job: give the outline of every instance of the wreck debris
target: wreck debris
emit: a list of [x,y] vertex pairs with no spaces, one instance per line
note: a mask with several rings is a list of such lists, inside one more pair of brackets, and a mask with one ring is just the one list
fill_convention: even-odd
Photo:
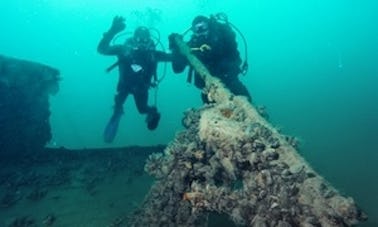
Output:
[[48,66],[33,62],[11,58],[0,55],[0,123],[2,130],[0,137],[0,154],[30,151],[40,151],[51,138],[51,131],[49,121],[50,112],[49,107],[49,95],[58,93],[59,71]]
[[226,214],[236,225],[251,226],[351,226],[367,219],[351,198],[343,196],[324,179],[314,171],[311,167],[276,129],[271,126],[245,98],[234,96],[224,88],[220,81],[210,75],[206,68],[191,54],[189,49],[180,39],[175,40],[181,52],[206,82],[205,92],[212,103],[196,110],[192,109],[187,112],[183,120],[186,130],[178,134],[165,150],[164,154],[152,154],[146,163],[145,170],[157,179],[141,207],[130,220],[129,226],[206,226],[210,213]]

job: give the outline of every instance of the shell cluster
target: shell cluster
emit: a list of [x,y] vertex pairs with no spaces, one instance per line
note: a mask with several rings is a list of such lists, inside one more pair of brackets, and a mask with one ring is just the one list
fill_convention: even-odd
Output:
[[281,227],[296,226],[349,226],[354,225],[366,219],[366,215],[358,209],[352,198],[344,197],[324,179],[316,173],[281,134],[267,123],[257,112],[245,112],[245,106],[236,104],[232,101],[217,105],[208,105],[198,110],[191,109],[184,115],[183,124],[187,129],[178,134],[172,143],[168,146],[163,154],[152,154],[146,163],[145,170],[157,179],[141,207],[130,220],[129,226],[206,226],[210,213],[226,214],[236,225],[249,226],[277,226]]

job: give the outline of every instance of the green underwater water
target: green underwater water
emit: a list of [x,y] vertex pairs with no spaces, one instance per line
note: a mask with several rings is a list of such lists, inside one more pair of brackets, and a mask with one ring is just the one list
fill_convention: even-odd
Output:
[[[313,167],[342,192],[353,197],[369,216],[369,221],[362,226],[378,226],[378,179],[378,151],[377,147],[378,135],[378,33],[376,26],[378,19],[378,2],[371,0],[360,1],[344,0],[311,0],[307,1],[291,0],[276,1],[264,0],[217,1],[213,0],[154,1],[150,0],[133,1],[43,0],[16,0],[1,2],[0,29],[0,54],[41,62],[59,68],[62,78],[59,94],[51,98],[51,119],[53,139],[49,146],[74,148],[166,144],[172,139],[177,131],[182,129],[181,122],[182,112],[189,108],[201,105],[199,91],[192,85],[186,83],[186,74],[174,75],[169,66],[165,77],[159,88],[157,99],[162,118],[158,129],[153,132],[147,131],[143,117],[138,114],[130,97],[125,105],[125,114],[122,119],[119,134],[112,145],[102,143],[102,131],[111,114],[117,77],[116,70],[107,75],[103,70],[114,62],[114,58],[101,56],[96,51],[98,41],[110,25],[113,15],[126,16],[127,30],[131,31],[138,25],[152,26],[159,29],[163,46],[167,47],[167,36],[172,32],[184,32],[189,26],[193,17],[199,14],[208,15],[219,12],[226,12],[231,22],[242,31],[248,42],[249,73],[241,79],[248,87],[254,99],[254,104],[266,106],[272,123],[286,134],[297,136],[301,142],[300,152]],[[245,46],[240,45],[242,54]],[[160,66],[160,76],[163,70]]]

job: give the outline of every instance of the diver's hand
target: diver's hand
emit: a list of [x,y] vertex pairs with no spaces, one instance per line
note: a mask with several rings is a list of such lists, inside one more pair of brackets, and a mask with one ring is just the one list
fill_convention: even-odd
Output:
[[110,30],[109,30],[110,32],[115,34],[120,32],[120,31],[124,30],[126,26],[125,22],[125,18],[124,18],[121,16],[115,16],[113,19],[113,20]]
[[178,48],[175,40],[176,38],[176,37],[180,39],[182,39],[182,35],[181,35],[177,33],[174,33],[170,34],[168,38],[169,42],[169,49],[173,51],[176,51]]

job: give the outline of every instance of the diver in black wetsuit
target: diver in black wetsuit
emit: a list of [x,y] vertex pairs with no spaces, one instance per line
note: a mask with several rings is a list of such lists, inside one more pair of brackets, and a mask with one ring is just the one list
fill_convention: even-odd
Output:
[[114,100],[115,104],[113,113],[104,131],[104,141],[108,143],[112,142],[116,134],[121,116],[123,113],[123,105],[129,94],[133,95],[137,109],[142,114],[147,114],[146,121],[148,129],[153,130],[157,128],[160,118],[160,114],[155,106],[148,106],[148,89],[157,82],[156,70],[158,61],[171,61],[171,55],[155,49],[155,44],[151,37],[149,30],[145,27],[137,27],[132,37],[127,39],[123,45],[109,45],[116,34],[124,30],[126,26],[123,17],[117,16],[113,19],[111,27],[108,31],[104,33],[103,37],[99,43],[97,49],[100,54],[117,56],[118,60],[117,64],[119,69],[119,79],[117,87],[117,93]]
[[[187,44],[191,48],[194,55],[206,66],[210,73],[212,75],[220,79],[223,83],[233,94],[245,96],[251,103],[251,97],[249,92],[239,79],[239,74],[242,72],[241,67],[242,61],[237,47],[236,36],[231,27],[226,23],[220,23],[214,18],[210,18],[203,16],[196,16],[192,22],[191,31],[192,29],[193,34]],[[179,53],[174,41],[175,37],[179,36],[181,38],[179,34],[173,33],[169,37],[170,48],[173,54],[172,63],[173,70],[176,74],[182,72],[188,64],[184,56]],[[194,83],[196,87],[201,89],[205,87],[205,83],[198,73],[194,72]],[[192,81],[192,76],[193,70],[191,69],[188,76],[188,81]],[[206,96],[202,94],[202,101],[207,102]]]

